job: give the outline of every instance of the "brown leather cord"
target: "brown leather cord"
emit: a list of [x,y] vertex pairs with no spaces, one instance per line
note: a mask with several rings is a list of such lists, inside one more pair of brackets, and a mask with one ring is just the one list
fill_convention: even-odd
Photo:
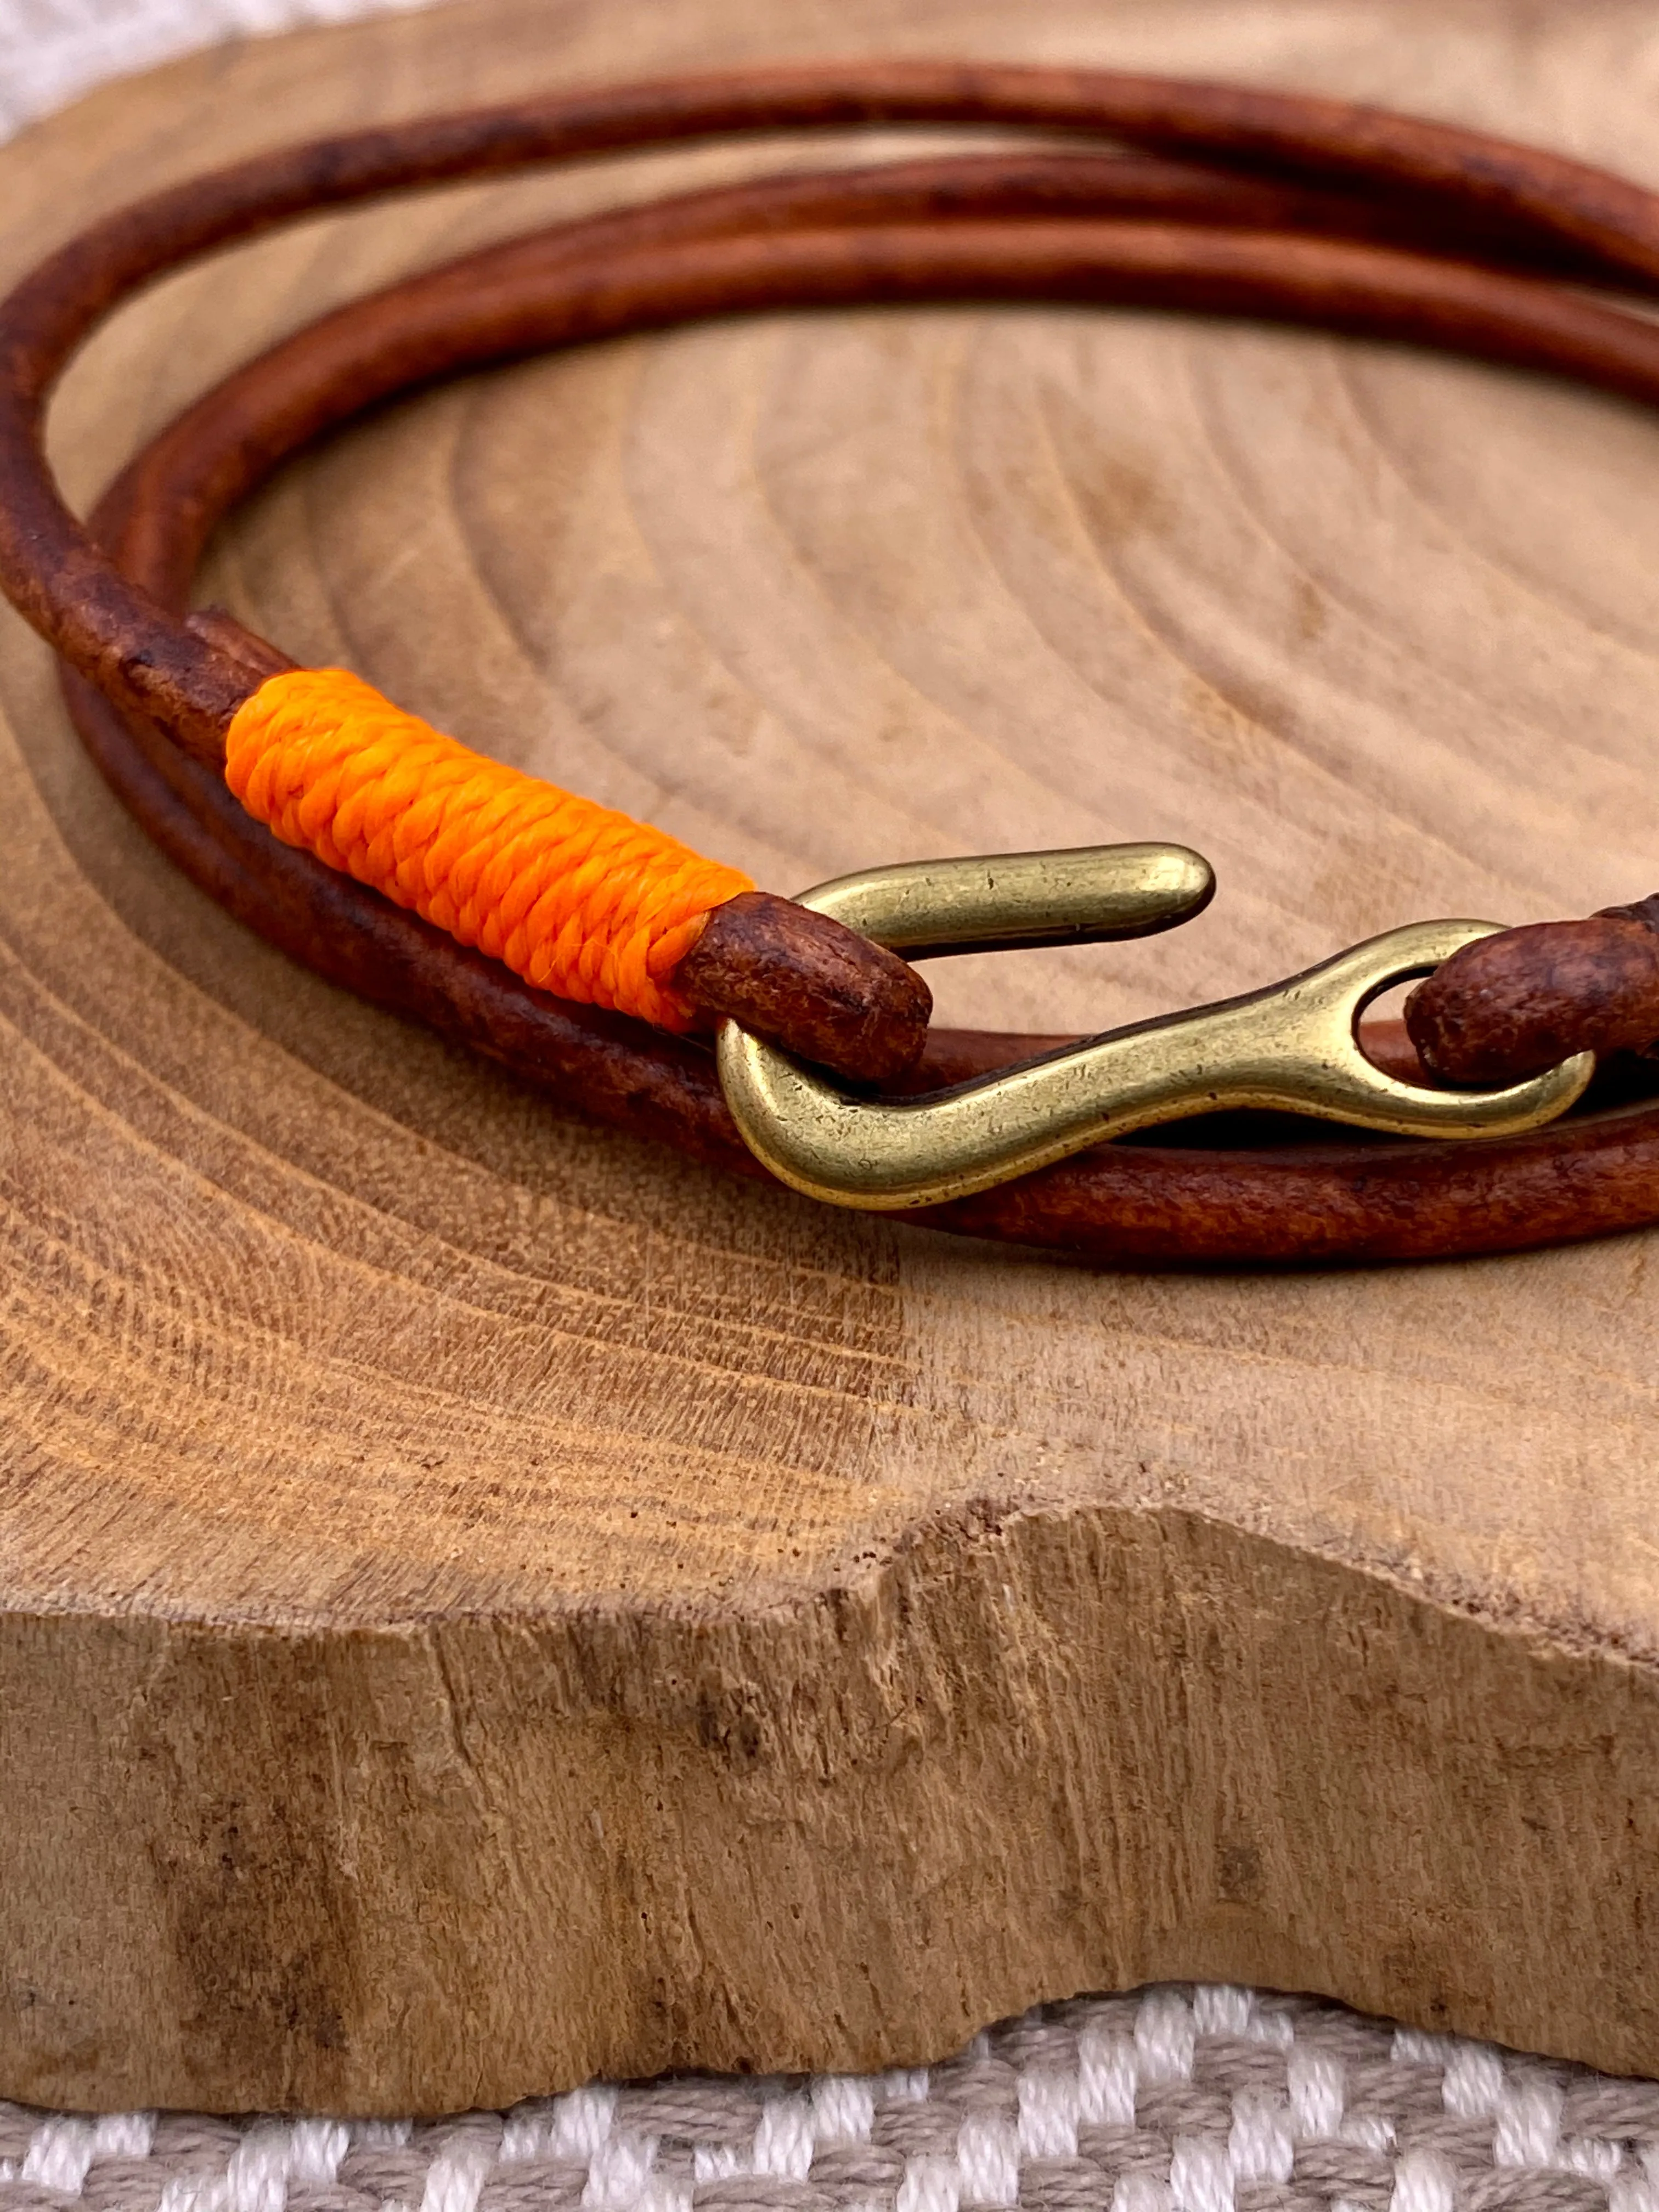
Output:
[[0,576],[15,600],[57,647],[123,706],[153,713],[182,744],[212,747],[244,693],[245,672],[233,659],[159,614],[89,544],[52,485],[40,448],[41,415],[50,386],[86,333],[119,299],[154,276],[221,244],[260,234],[292,217],[413,185],[709,137],[884,123],[1003,125],[1127,143],[1394,195],[1462,222],[1499,225],[1640,288],[1659,274],[1659,202],[1633,185],[1567,160],[1455,129],[1329,100],[1118,74],[975,64],[884,62],[854,65],[821,64],[596,90],[372,130],[267,155],[167,191],[110,216],[52,255],[15,289],[0,316]]
[[[67,684],[76,720],[109,780],[168,853],[236,914],[323,974],[492,1054],[590,1112],[725,1164],[757,1173],[726,1115],[705,1050],[549,998],[265,833],[242,813],[214,769],[224,722],[264,675],[258,644],[180,617],[200,548],[216,520],[297,445],[412,383],[556,344],[753,307],[966,298],[1115,301],[1258,314],[1438,344],[1659,400],[1659,329],[1563,286],[1562,276],[1651,293],[1659,276],[1659,206],[1636,188],[1542,154],[1334,104],[1118,77],[890,65],[623,92],[415,126],[270,158],[115,216],[37,270],[0,316],[0,559],[10,592],[79,671]],[[39,454],[39,408],[58,365],[120,292],[187,254],[314,205],[516,161],[742,127],[891,118],[1041,123],[1197,149],[1209,160],[1273,161],[1282,173],[1238,179],[1164,162],[1025,150],[742,185],[566,227],[459,262],[326,317],[209,393],[133,463],[99,512],[100,553],[62,507]],[[1210,1143],[1121,1144],[921,1218],[931,1224],[1138,1261],[1374,1260],[1510,1249],[1659,1218],[1659,1107],[1597,1112],[1523,1139],[1466,1145],[1319,1142],[1225,1152]],[[1053,1042],[945,1032],[931,1039],[921,1079],[949,1081]],[[1410,248],[1448,244],[1465,258],[1448,263]]]

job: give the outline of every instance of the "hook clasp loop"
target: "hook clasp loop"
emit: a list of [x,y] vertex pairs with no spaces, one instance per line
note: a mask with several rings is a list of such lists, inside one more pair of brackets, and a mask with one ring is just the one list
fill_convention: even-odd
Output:
[[[1502,925],[1443,920],[1395,928],[1264,990],[1106,1033],[1060,1052],[930,1097],[888,1101],[853,1096],[728,1020],[717,1039],[719,1076],[729,1108],[749,1148],[784,1183],[831,1205],[878,1211],[927,1206],[982,1190],[1139,1127],[1232,1107],[1267,1108],[1414,1137],[1474,1138],[1522,1133],[1553,1120],[1583,1094],[1595,1060],[1582,1052],[1534,1079],[1498,1090],[1443,1091],[1406,1083],[1384,1073],[1360,1051],[1356,1026],[1365,1006],[1395,983],[1428,974],[1458,950]],[[1135,844],[893,866],[836,879],[801,895],[799,902],[911,957],[1125,939],[1178,926],[1207,905],[1215,884],[1207,861],[1180,845]]]

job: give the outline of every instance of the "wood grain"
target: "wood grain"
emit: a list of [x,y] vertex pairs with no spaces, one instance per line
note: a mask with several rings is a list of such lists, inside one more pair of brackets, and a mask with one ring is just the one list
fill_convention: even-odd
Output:
[[[288,966],[177,878],[125,820],[69,733],[46,653],[8,617],[0,630],[0,1145],[5,1266],[0,1542],[0,2092],[55,2103],[438,2110],[671,2066],[854,2067],[927,2059],[1035,1998],[1170,1974],[1261,1980],[1624,2069],[1658,2069],[1659,1576],[1651,1525],[1656,1341],[1644,1236],[1519,1259],[1317,1277],[1115,1275],[835,1216],[560,1117],[545,1101]],[[931,969],[944,1019],[1067,1032],[1249,987],[1397,921],[1449,911],[1526,922],[1637,895],[1659,849],[1651,708],[1659,637],[1659,432],[1621,404],[1402,351],[1141,314],[946,310],[750,319],[494,373],[397,408],[288,471],[217,545],[203,593],[312,661],[343,660],[436,721],[790,888],[876,859],[1149,836],[1197,844],[1223,883],[1200,921],[1135,947],[985,958]],[[836,49],[1043,55],[1358,93],[1576,150],[1653,181],[1648,9],[1270,0],[1259,6],[852,0],[825,17],[708,0],[597,11],[477,1],[233,52],[99,95],[0,155],[6,270],[132,188],[312,131],[577,78]],[[163,286],[101,337],[63,392],[57,449],[83,499],[203,383],[331,300],[536,218],[645,188],[633,164],[320,222]],[[649,177],[738,174],[756,149],[676,155]]]

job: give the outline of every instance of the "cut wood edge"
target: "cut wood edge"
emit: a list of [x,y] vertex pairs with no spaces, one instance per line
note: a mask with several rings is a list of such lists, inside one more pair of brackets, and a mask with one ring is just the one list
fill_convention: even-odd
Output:
[[[0,1617],[9,1711],[0,1789],[39,1813],[0,1839],[0,1942],[17,1996],[0,2014],[0,2080],[8,2095],[49,2105],[439,2112],[672,2070],[848,2071],[942,2060],[990,2020],[1085,1990],[1188,1978],[1311,1990],[1429,2029],[1497,2037],[1620,2072],[1659,2069],[1659,1943],[1632,1869],[1652,1859],[1659,1685],[1653,1668],[1457,1612],[1405,1587],[1181,1509],[1001,1510],[988,1504],[937,1517],[876,1570],[748,1619],[595,1607],[556,1620],[477,1617],[313,1638],[70,1613]],[[40,1913],[43,1863],[63,1869],[54,1914]]]

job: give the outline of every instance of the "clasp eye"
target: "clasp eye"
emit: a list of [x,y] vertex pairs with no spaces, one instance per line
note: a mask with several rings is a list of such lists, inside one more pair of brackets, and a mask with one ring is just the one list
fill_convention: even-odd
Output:
[[[749,1148],[781,1182],[827,1203],[874,1211],[926,1206],[982,1190],[1139,1127],[1228,1108],[1267,1108],[1415,1137],[1473,1138],[1512,1134],[1545,1124],[1575,1103],[1593,1073],[1594,1055],[1581,1053],[1528,1081],[1494,1091],[1435,1091],[1383,1073],[1360,1051],[1356,1026],[1366,1006],[1395,984],[1428,974],[1458,950],[1502,925],[1443,920],[1398,927],[1262,991],[1107,1033],[1060,1052],[930,1097],[890,1101],[854,1097],[729,1021],[718,1038],[719,1075],[728,1106]],[[1200,912],[1214,892],[1214,874],[1201,856],[1180,845],[1132,844],[894,866],[836,879],[801,895],[800,902],[911,957],[1131,938],[1176,926]]]

